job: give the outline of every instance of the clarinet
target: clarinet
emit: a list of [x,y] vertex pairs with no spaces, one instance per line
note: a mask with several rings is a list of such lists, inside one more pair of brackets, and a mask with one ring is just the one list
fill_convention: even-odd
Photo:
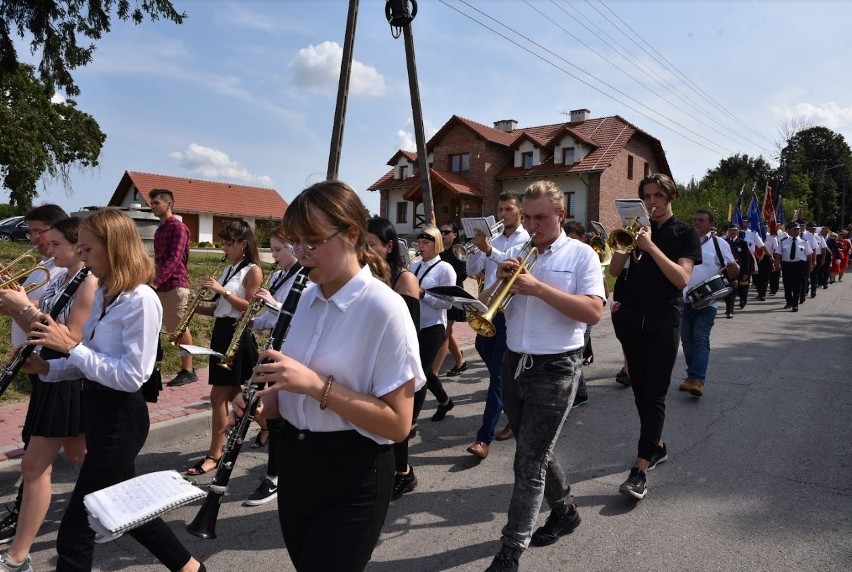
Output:
[[[228,432],[220,462],[214,477],[209,487],[209,491],[200,510],[194,519],[186,528],[187,532],[201,539],[216,539],[215,528],[221,503],[228,488],[230,478],[249,428],[254,418],[259,401],[256,396],[259,386],[248,382],[243,392],[246,405],[244,416],[237,419],[235,424]],[[264,349],[280,350],[285,340],[300,297],[306,285],[308,269],[302,268],[295,276],[295,280],[283,303],[274,327]]]
[[[28,344],[23,346],[14,354],[12,358],[0,371],[0,396],[2,396],[22,366],[38,346],[34,344]],[[88,268],[82,267],[72,279],[60,295],[60,296],[51,308],[49,312],[50,317],[55,320],[60,314],[73,297],[77,289],[90,272]]]

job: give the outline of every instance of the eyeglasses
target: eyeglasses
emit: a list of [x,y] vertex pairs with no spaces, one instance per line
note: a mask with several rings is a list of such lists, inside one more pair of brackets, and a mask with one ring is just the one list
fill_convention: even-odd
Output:
[[440,231],[442,235],[446,235],[450,234],[455,232],[452,230],[447,230],[443,229]]
[[30,228],[29,227],[28,232],[31,237],[37,237],[42,235],[50,230],[50,226],[46,228],[42,229],[34,229]]
[[313,259],[315,256],[314,252],[321,246],[325,244],[340,233],[343,229],[339,229],[327,238],[315,244],[299,243],[293,243],[292,248],[296,255],[309,259]]

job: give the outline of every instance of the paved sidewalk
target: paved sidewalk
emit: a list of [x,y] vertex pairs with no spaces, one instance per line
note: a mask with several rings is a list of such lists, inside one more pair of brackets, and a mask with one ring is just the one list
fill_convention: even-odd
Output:
[[[185,434],[208,431],[210,427],[210,418],[207,413],[210,407],[208,377],[208,368],[197,368],[198,382],[175,388],[164,386],[157,403],[148,403],[151,426],[147,445],[152,446],[169,441]],[[0,472],[7,466],[16,466],[24,452],[21,434],[27,407],[27,402],[0,405]],[[454,327],[454,334],[460,346],[471,357],[475,335],[467,323],[456,323]],[[197,360],[199,365],[205,361]]]

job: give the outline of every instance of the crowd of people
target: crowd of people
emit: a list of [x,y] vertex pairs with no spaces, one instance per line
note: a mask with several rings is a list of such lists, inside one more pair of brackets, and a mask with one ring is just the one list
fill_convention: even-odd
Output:
[[[422,226],[416,239],[420,259],[407,266],[392,222],[379,218],[363,220],[364,209],[355,191],[340,181],[323,181],[300,192],[270,236],[271,255],[280,268],[264,280],[254,231],[242,220],[221,228],[223,267],[190,288],[188,267],[189,230],[175,217],[173,193],[161,188],[150,192],[152,210],[161,222],[155,235],[153,260],[145,251],[131,219],[109,208],[82,220],[70,218],[56,205],[38,206],[27,214],[31,238],[52,278],[43,288],[0,290],[0,312],[13,318],[14,345],[36,344],[43,349],[24,364],[34,387],[23,432],[26,448],[16,506],[0,524],[0,571],[31,571],[30,550],[51,503],[50,466],[61,447],[81,471],[61,523],[57,542],[58,570],[91,570],[97,538],[86,522],[83,495],[135,476],[134,461],[147,436],[149,420],[142,388],[153,373],[161,330],[175,333],[175,342],[192,344],[190,328],[179,329],[194,312],[214,317],[210,348],[226,357],[210,357],[211,443],[185,474],[196,477],[218,469],[227,430],[247,408],[241,388],[247,381],[259,386],[258,432],[250,446],[268,451],[266,472],[245,504],[252,507],[276,499],[284,544],[297,570],[362,570],[371,558],[390,504],[416,489],[418,482],[408,452],[428,390],[436,399],[432,422],[441,422],[455,407],[440,379],[448,355],[453,364],[442,376],[457,377],[468,369],[452,327],[467,316],[430,289],[461,285],[467,276],[479,278],[483,304],[503,295],[513,300],[476,337],[475,347],[489,374],[481,425],[466,452],[485,461],[493,441],[515,438],[514,481],[499,546],[487,572],[515,571],[528,546],[547,546],[577,528],[582,522],[572,491],[554,448],[571,409],[589,401],[582,368],[594,362],[590,332],[608,308],[625,360],[617,381],[632,388],[638,419],[636,457],[618,491],[637,502],[648,494],[648,472],[669,458],[664,433],[666,396],[680,347],[688,369],[679,389],[699,398],[704,395],[710,356],[710,334],[722,300],[729,319],[749,302],[753,280],[756,301],[777,294],[782,277],[787,307],[792,310],[844,276],[852,246],[848,234],[796,221],[762,239],[745,224],[717,233],[718,222],[713,212],[699,208],[688,223],[672,215],[677,189],[670,177],[653,173],[637,186],[651,222],[636,233],[632,247],[605,254],[578,223],[566,221],[563,192],[552,182],[538,181],[521,193],[501,193],[496,214],[503,226],[494,237],[478,233],[465,257],[452,250],[462,242],[455,222]],[[171,570],[205,570],[158,518],[129,533]],[[281,350],[259,350],[253,333],[272,329],[298,273],[309,276]],[[48,314],[56,299],[84,266],[90,271],[66,309],[54,319]],[[180,372],[167,384],[176,388],[198,380],[191,354],[182,353]],[[268,309],[240,328],[255,301]],[[544,501],[550,511],[543,525],[536,525]],[[616,280],[610,300],[604,269]],[[509,424],[497,431],[504,412]]]

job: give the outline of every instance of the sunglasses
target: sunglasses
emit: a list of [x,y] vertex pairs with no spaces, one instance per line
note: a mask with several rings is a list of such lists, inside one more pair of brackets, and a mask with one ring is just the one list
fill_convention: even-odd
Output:
[[440,231],[442,235],[446,235],[450,234],[455,232],[452,230],[445,230],[443,229]]

